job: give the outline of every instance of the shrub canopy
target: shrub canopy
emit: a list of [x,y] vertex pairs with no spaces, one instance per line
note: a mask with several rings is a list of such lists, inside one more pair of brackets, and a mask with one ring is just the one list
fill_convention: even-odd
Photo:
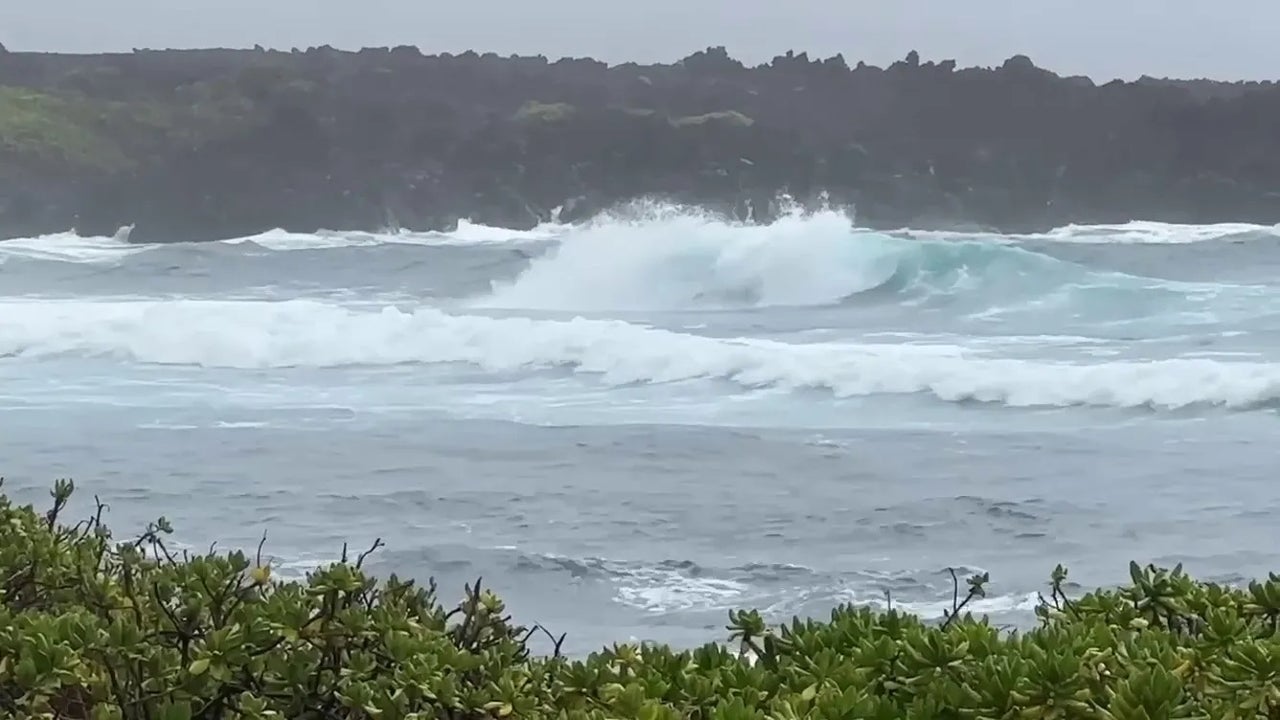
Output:
[[171,526],[162,518],[128,541],[116,541],[102,521],[102,504],[93,517],[68,526],[60,521],[74,486],[58,482],[49,513],[16,506],[0,493],[0,714],[6,717],[183,720],[190,718],[477,718],[794,720],[813,719],[1082,718],[1153,720],[1160,718],[1280,718],[1280,577],[1274,575],[1241,589],[1195,581],[1179,569],[1131,566],[1131,584],[1070,599],[1063,591],[1067,570],[1055,568],[1038,611],[1038,626],[1026,632],[1005,632],[965,611],[966,603],[985,592],[986,576],[971,577],[943,622],[930,624],[903,612],[841,606],[824,621],[799,619],[771,628],[755,610],[729,613],[729,645],[713,643],[688,651],[657,645],[618,644],[581,659],[562,656],[557,637],[549,654],[533,654],[530,641],[544,629],[513,624],[499,598],[475,583],[455,607],[441,604],[436,587],[390,577],[379,583],[360,569],[366,554],[318,569],[299,582],[274,581],[268,565],[241,552],[173,556],[164,543]]

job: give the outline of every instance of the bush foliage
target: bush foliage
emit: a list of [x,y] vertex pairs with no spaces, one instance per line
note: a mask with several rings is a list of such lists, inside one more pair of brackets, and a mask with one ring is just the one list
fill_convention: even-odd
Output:
[[3,717],[180,720],[191,718],[487,718],[793,720],[799,718],[935,719],[942,718],[1280,718],[1280,576],[1236,588],[1194,581],[1180,569],[1131,566],[1132,584],[1071,599],[1062,590],[1067,571],[1055,569],[1032,630],[1007,633],[965,611],[965,604],[984,593],[985,576],[973,577],[942,623],[929,624],[902,612],[838,606],[825,621],[799,620],[771,629],[756,611],[730,612],[729,642],[680,651],[663,646],[618,644],[583,658],[531,653],[530,640],[541,628],[513,624],[499,598],[475,584],[456,606],[445,608],[433,582],[422,586],[393,577],[379,583],[362,572],[364,555],[316,570],[300,582],[276,581],[265,563],[239,552],[174,557],[163,540],[172,530],[163,518],[129,541],[116,541],[102,521],[102,504],[93,517],[69,526],[60,520],[74,486],[60,480],[49,512],[16,506],[0,493],[0,713]]

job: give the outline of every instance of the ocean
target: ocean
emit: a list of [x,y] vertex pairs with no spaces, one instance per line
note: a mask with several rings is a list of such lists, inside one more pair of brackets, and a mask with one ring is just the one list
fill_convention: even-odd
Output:
[[1280,228],[1238,224],[1073,226],[1033,235],[865,230],[838,212],[794,213],[751,227],[677,207],[652,206],[636,213],[518,232],[463,222],[451,233],[270,233],[220,242],[147,245],[70,233],[0,242],[0,473],[12,498],[45,506],[55,478],[77,480],[76,514],[88,513],[97,494],[119,538],[165,515],[181,548],[254,549],[264,532],[277,572],[287,578],[383,539],[367,566],[375,573],[436,579],[448,601],[478,577],[504,596],[517,620],[569,634],[565,649],[579,653],[633,638],[688,646],[724,638],[729,608],[758,607],[774,621],[825,614],[837,603],[887,603],[934,618],[952,603],[951,573],[990,572],[989,596],[972,607],[1012,626],[1025,625],[1054,565],[1064,563],[1084,589],[1124,581],[1129,560],[1185,566],[1200,577],[1232,582],[1277,569],[1274,523],[1280,503],[1273,448],[1280,396]]

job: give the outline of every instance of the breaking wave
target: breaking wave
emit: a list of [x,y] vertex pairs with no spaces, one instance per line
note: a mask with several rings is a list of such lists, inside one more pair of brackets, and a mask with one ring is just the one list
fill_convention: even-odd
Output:
[[809,215],[791,214],[768,224],[744,225],[697,213],[669,213],[637,220],[612,219],[572,230],[513,281],[494,282],[491,294],[472,300],[475,307],[564,311],[630,311],[833,305],[867,296],[914,299],[961,294],[1000,303],[1063,289],[1115,300],[1118,294],[1162,293],[1178,296],[1214,288],[1142,278],[1115,272],[1099,272],[1034,251],[990,240],[914,239],[857,229],[843,214],[827,211]]
[[1280,364],[1198,358],[1087,363],[995,357],[977,348],[934,344],[843,342],[790,343],[756,338],[719,338],[683,333],[615,320],[544,320],[449,314],[435,308],[363,310],[309,299],[278,302],[175,300],[143,301],[12,301],[0,303],[0,357],[37,358],[63,355],[119,358],[144,363],[237,368],[337,367],[354,365],[461,364],[490,372],[567,371],[607,386],[690,381],[729,382],[741,388],[827,391],[838,397],[923,394],[948,402],[982,402],[1014,407],[1086,406],[1167,409],[1206,405],[1248,410],[1280,400]]

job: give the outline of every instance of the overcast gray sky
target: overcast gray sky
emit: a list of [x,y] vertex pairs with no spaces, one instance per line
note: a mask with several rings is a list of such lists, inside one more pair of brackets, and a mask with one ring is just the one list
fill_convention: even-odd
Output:
[[994,65],[1018,52],[1057,72],[1087,74],[1100,81],[1143,74],[1230,79],[1276,79],[1280,74],[1280,1],[1265,0],[0,0],[0,40],[12,50],[127,51],[132,47],[263,46],[283,48],[330,44],[343,49],[412,43],[428,53],[467,50],[559,56],[591,56],[610,62],[670,61],[710,45],[724,45],[736,57],[754,65],[791,48],[821,58],[840,52],[852,63],[861,60],[882,66],[917,48],[926,60],[954,58],[962,65]]

